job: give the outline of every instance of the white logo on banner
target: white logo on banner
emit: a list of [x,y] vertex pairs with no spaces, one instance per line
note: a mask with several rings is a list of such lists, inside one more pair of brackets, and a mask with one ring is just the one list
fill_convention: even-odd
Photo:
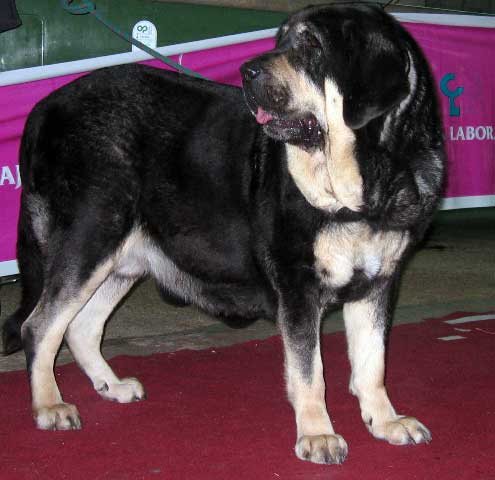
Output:
[[0,186],[14,185],[16,189],[20,188],[21,184],[21,180],[20,176],[19,165],[12,167],[6,165],[1,167],[0,174]]
[[[141,20],[134,25],[132,33],[132,37],[151,48],[157,48],[157,30],[155,26],[152,22],[145,20]],[[132,45],[132,51],[142,51],[138,46]]]
[[477,140],[495,140],[494,131],[494,126],[451,126],[449,127],[450,133],[450,140],[457,141],[461,141],[468,140],[466,141]]

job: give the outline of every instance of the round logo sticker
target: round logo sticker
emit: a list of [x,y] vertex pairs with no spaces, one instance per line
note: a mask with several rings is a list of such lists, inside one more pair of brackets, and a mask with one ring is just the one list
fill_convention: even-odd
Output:
[[[132,33],[132,37],[151,48],[157,48],[157,30],[154,24],[147,20],[141,20],[134,25]],[[134,45],[132,45],[132,51],[140,51],[140,49]]]

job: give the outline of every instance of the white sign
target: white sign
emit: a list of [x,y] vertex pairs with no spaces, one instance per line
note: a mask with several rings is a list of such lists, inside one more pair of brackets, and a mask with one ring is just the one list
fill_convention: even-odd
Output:
[[[145,20],[141,20],[134,25],[132,33],[132,37],[142,43],[151,48],[157,48],[157,30],[155,26],[152,22]],[[132,52],[140,51],[142,50],[132,44]]]

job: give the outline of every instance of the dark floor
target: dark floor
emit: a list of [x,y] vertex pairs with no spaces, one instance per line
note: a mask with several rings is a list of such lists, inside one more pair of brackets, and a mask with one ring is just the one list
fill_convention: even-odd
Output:
[[[440,212],[427,240],[408,265],[403,280],[395,316],[394,323],[420,322],[423,318],[447,314],[453,311],[467,311],[482,312],[495,309],[495,208]],[[103,350],[106,357],[122,354],[144,355],[187,348],[194,349],[226,345],[253,339],[262,339],[277,333],[275,326],[269,322],[261,320],[242,330],[234,330],[191,307],[183,308],[172,307],[162,302],[152,282],[146,280],[134,290],[116,312],[108,324]],[[2,311],[2,320],[16,309],[20,293],[20,284],[10,284],[1,287],[0,296]],[[21,352],[7,357],[0,357],[0,371],[24,369],[24,356]],[[330,313],[323,324],[324,333],[343,329],[341,310]],[[59,357],[59,363],[71,361],[70,353],[64,348]]]

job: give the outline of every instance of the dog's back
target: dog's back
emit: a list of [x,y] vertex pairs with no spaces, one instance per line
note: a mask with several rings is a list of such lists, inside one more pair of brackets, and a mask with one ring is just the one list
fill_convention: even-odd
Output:
[[[249,240],[248,215],[249,189],[253,158],[260,143],[259,130],[243,103],[241,90],[138,65],[130,65],[100,70],[58,90],[40,102],[30,114],[22,140],[20,165],[23,187],[18,237],[18,261],[22,277],[23,295],[20,307],[5,323],[3,330],[4,354],[21,349],[20,327],[38,302],[43,291],[45,275],[50,278],[50,288],[58,292],[71,283],[83,284],[103,261],[113,255],[130,237],[141,246],[142,256],[151,256],[150,249],[171,254],[182,270],[194,271],[194,276],[203,280],[204,285],[193,284],[189,276],[162,278],[160,288],[189,302],[206,293],[203,308],[214,307],[206,298],[214,294],[212,284],[233,282],[236,292],[253,289],[256,270],[245,246]],[[224,311],[215,300],[215,313],[229,315],[229,310],[236,310],[227,298]],[[264,300],[260,300],[246,316],[258,314]],[[232,250],[233,243],[241,247]]]

